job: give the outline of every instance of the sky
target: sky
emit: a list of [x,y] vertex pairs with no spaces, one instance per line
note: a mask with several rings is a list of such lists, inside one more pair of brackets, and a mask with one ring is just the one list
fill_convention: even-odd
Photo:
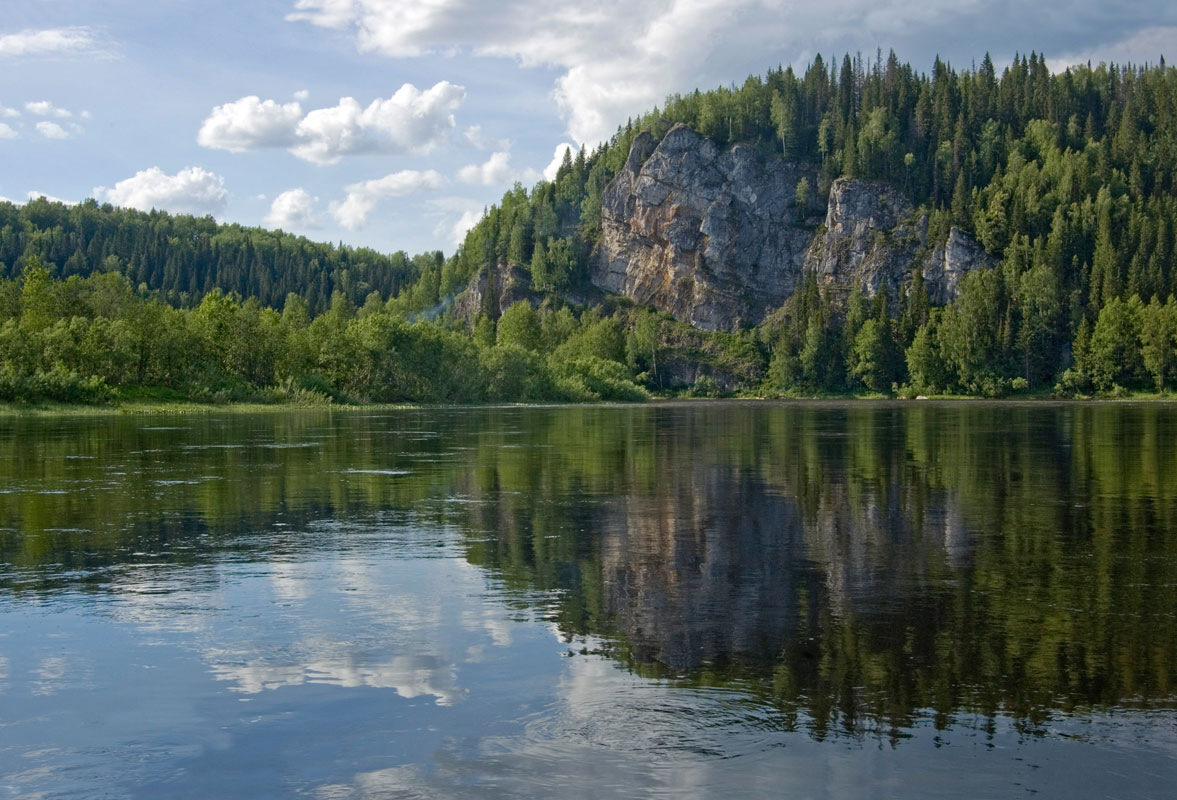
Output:
[[1169,0],[1037,0],[923,0],[599,0],[593,3],[535,0],[5,0],[0,22],[0,197],[18,203],[40,195],[73,203],[88,197],[123,206],[213,216],[220,221],[280,228],[316,239],[391,251],[452,253],[468,228],[517,181],[528,187],[554,171],[565,147],[594,146],[672,93],[736,83],[780,64],[803,68],[814,57],[893,50],[925,72],[936,55],[963,69],[991,54],[999,70],[1017,52],[1043,52],[1054,70],[1085,61],[1148,62],[1177,59],[1177,4]]

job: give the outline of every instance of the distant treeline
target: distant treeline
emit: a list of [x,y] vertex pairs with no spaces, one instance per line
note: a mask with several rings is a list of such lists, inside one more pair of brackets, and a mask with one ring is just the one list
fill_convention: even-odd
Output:
[[386,256],[369,249],[318,243],[288,233],[219,223],[210,218],[117,208],[90,200],[70,206],[40,198],[21,205],[0,201],[0,277],[16,278],[31,259],[49,267],[54,277],[85,276],[95,272],[120,272],[134,285],[156,291],[174,306],[193,307],[212,290],[256,298],[263,305],[281,309],[289,292],[301,295],[314,315],[326,309],[337,291],[358,305],[373,291],[386,301],[427,269],[438,269],[443,256],[439,251],[410,258],[403,251]]

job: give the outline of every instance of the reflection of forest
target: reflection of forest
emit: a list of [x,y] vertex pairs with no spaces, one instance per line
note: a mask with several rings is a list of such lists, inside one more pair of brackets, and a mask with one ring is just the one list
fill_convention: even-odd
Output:
[[1177,412],[1164,406],[872,405],[703,405],[624,408],[419,410],[381,416],[317,413],[187,420],[183,431],[154,430],[139,420],[5,421],[1,428],[0,593],[51,591],[63,586],[110,586],[102,576],[144,552],[184,570],[221,558],[291,556],[300,549],[363,546],[324,532],[324,519],[376,525],[390,512],[441,523],[459,531],[466,557],[511,588],[542,593],[563,633],[599,636],[613,656],[641,673],[712,685],[739,685],[822,731],[828,726],[903,728],[928,709],[944,724],[957,712],[1010,713],[1031,723],[1050,711],[1119,705],[1174,706],[1177,669]]

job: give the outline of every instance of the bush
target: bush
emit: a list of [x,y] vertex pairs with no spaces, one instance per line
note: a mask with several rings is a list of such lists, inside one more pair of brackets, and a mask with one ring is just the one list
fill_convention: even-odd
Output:
[[647,400],[649,396],[645,390],[632,382],[626,367],[620,363],[591,356],[587,356],[554,365],[553,370],[557,390],[568,401],[588,401],[595,400],[629,402],[641,402]]
[[116,393],[102,377],[95,376],[85,377],[59,363],[47,372],[39,369],[32,373],[19,372],[12,364],[6,364],[0,371],[0,401],[23,403],[53,402],[83,404],[98,404],[110,402],[116,397]]
[[715,398],[722,396],[722,390],[716,382],[711,376],[704,374],[700,374],[696,379],[693,385],[687,392],[688,396],[706,398]]

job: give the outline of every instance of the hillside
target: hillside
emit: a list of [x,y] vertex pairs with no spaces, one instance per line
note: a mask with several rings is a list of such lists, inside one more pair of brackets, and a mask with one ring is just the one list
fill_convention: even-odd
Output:
[[[975,69],[958,71],[938,59],[926,75],[890,56],[869,62],[846,57],[834,68],[818,58],[802,73],[780,68],[731,88],[671,97],[663,108],[628,123],[604,146],[566,161],[555,181],[509,192],[472,231],[440,277],[436,302],[485,270],[513,269],[540,291],[584,295],[587,286],[620,293],[707,329],[746,329],[761,322],[756,336],[773,360],[770,389],[811,391],[865,388],[884,391],[904,382],[922,390],[997,394],[1018,386],[1075,390],[1164,387],[1170,383],[1175,307],[1164,302],[1177,288],[1173,262],[1177,241],[1177,71],[1167,67],[1081,66],[1053,75],[1038,54],[1018,58],[999,75],[988,57]],[[671,147],[655,171],[645,161]],[[754,185],[777,187],[767,199]],[[777,210],[756,222],[766,205]]]

